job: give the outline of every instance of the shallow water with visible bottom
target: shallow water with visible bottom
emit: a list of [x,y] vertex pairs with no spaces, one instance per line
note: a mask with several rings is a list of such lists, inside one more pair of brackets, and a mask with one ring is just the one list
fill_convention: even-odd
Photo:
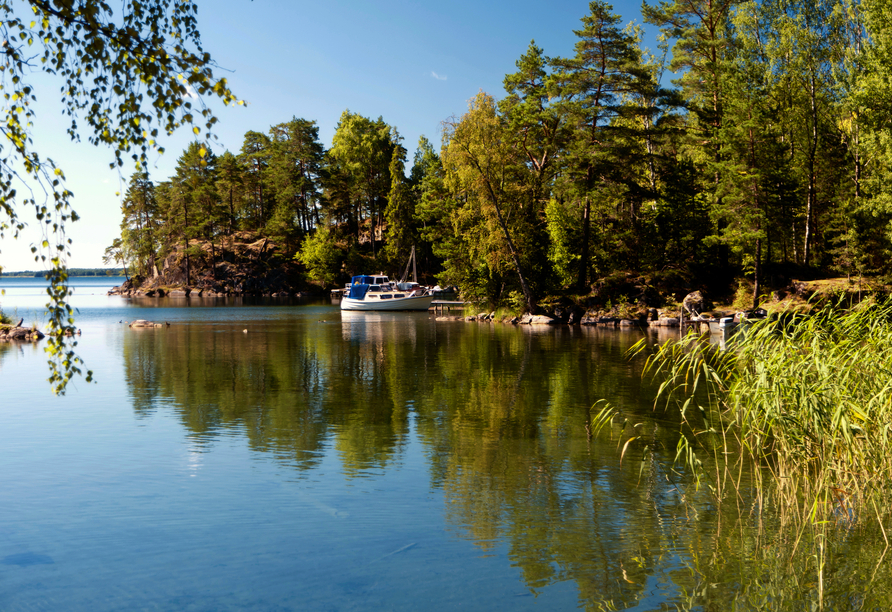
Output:
[[[684,475],[672,470],[677,426],[653,411],[654,387],[641,379],[641,361],[624,356],[641,332],[480,324],[437,320],[425,313],[343,313],[331,302],[261,299],[127,299],[105,295],[120,279],[73,279],[77,324],[82,330],[76,350],[97,380],[92,385],[77,377],[63,397],[50,394],[43,345],[0,344],[0,610],[427,610],[716,609],[709,603],[738,600],[745,578],[728,573],[716,587],[700,557],[754,543],[751,527],[716,529],[720,514]],[[11,315],[42,321],[43,280],[1,278],[0,308]],[[635,429],[636,439],[622,449],[620,432],[592,432],[591,421],[605,397]],[[143,318],[163,323],[160,329],[131,329],[125,322]],[[790,601],[812,602],[814,587],[804,584]]]

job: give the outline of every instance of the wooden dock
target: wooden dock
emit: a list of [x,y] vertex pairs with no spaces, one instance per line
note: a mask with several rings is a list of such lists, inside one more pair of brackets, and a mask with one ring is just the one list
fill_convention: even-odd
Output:
[[463,310],[467,302],[457,301],[434,300],[428,310],[432,310],[436,313],[443,313],[448,312],[454,309],[459,310]]

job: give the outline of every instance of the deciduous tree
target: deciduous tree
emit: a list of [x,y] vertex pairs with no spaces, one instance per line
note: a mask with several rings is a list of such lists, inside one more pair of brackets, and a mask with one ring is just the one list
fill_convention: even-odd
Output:
[[207,136],[218,119],[202,101],[207,96],[220,98],[225,104],[236,102],[225,80],[215,77],[213,59],[202,47],[197,22],[197,3],[187,0],[128,0],[116,13],[108,2],[92,0],[53,2],[46,0],[25,0],[20,3],[0,2],[0,24],[5,42],[0,67],[0,82],[7,102],[2,111],[2,149],[0,153],[0,237],[5,230],[16,237],[24,226],[21,209],[31,206],[46,235],[37,258],[50,264],[49,344],[51,371],[49,380],[55,392],[62,393],[72,376],[80,373],[81,360],[74,353],[75,340],[65,338],[74,331],[73,312],[67,301],[69,294],[65,264],[71,244],[65,236],[65,224],[78,218],[71,206],[72,194],[64,185],[64,172],[45,151],[36,150],[31,131],[39,120],[33,104],[39,92],[33,74],[41,71],[56,78],[52,89],[60,88],[64,113],[72,120],[67,132],[72,140],[86,139],[90,144],[110,146],[113,154],[112,166],[122,166],[128,156],[143,165],[157,138],[189,125],[196,134]]
[[470,101],[468,112],[459,119],[445,123],[444,148],[442,157],[446,175],[446,184],[463,203],[453,215],[456,224],[455,229],[472,231],[473,235],[464,236],[465,248],[484,260],[494,271],[506,265],[517,276],[526,308],[531,311],[536,310],[536,298],[527,279],[527,271],[521,251],[523,241],[530,235],[525,222],[529,219],[520,208],[528,200],[524,191],[529,186],[522,181],[526,160],[521,149],[516,146],[491,96],[482,92]]

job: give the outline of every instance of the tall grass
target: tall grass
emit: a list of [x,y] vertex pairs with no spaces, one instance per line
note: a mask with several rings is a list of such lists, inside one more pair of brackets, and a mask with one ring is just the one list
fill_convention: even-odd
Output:
[[[654,408],[673,412],[681,429],[675,458],[678,470],[686,469],[722,504],[735,502],[741,527],[750,522],[763,544],[740,551],[734,562],[753,564],[755,585],[763,584],[767,568],[780,580],[769,589],[772,604],[765,609],[796,609],[795,604],[786,605],[780,591],[790,590],[788,604],[813,587],[817,609],[847,596],[851,591],[841,587],[839,569],[848,567],[849,541],[869,543],[873,567],[863,571],[855,592],[887,592],[884,560],[889,548],[888,526],[892,520],[892,302],[865,302],[846,309],[840,304],[820,307],[808,315],[784,315],[756,323],[737,334],[723,351],[696,334],[652,347],[642,340],[629,353],[648,354],[644,373],[660,382]],[[612,423],[620,426],[623,455],[635,437],[627,423],[616,423],[616,412],[607,405],[592,421],[595,431]],[[702,568],[690,568],[710,584],[718,581]],[[762,555],[765,540],[772,542],[769,556]],[[747,597],[763,591],[747,588]],[[702,595],[692,594],[692,601],[703,601]],[[792,586],[781,579],[786,576],[793,578]]]
[[[739,333],[727,351],[719,351],[695,335],[655,347],[647,361],[646,372],[661,381],[657,403],[680,411],[684,435],[679,443],[677,459],[695,472],[721,498],[740,493],[745,486],[763,502],[776,502],[784,517],[800,524],[834,520],[857,521],[877,519],[881,528],[890,516],[892,485],[892,302],[864,303],[846,312],[830,305],[808,316],[784,316],[760,322]],[[632,351],[646,350],[642,341]]]

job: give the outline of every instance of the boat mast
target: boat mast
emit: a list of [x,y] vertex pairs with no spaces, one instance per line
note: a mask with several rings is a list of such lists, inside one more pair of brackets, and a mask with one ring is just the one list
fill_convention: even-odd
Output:
[[413,282],[417,284],[417,272],[415,254],[415,246],[413,245],[410,256],[406,268],[401,277],[399,282],[404,283],[408,276],[410,265],[413,272]]

